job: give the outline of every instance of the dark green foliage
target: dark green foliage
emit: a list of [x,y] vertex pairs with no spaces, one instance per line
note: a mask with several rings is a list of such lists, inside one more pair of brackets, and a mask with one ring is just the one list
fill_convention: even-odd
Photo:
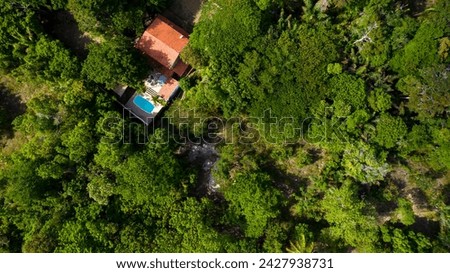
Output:
[[43,7],[51,9],[61,9],[65,7],[67,3],[67,0],[3,0],[4,2],[13,4],[14,5],[20,8],[25,9],[38,9],[39,7]]
[[[0,103],[0,224],[0,252],[308,252],[449,252],[449,229],[450,99],[448,67],[450,54],[449,1],[428,1],[423,10],[407,10],[398,0],[362,1],[218,0],[206,2],[182,58],[197,70],[179,82],[184,91],[183,98],[174,102],[168,112],[170,127],[149,129],[123,116],[109,89],[120,83],[142,90],[142,80],[152,67],[144,56],[134,48],[134,41],[144,31],[145,23],[170,2],[163,0],[78,0],[24,1],[0,0],[0,85],[16,96],[27,108],[13,122],[6,103]],[[91,39],[83,64],[44,25],[50,9],[72,12],[82,33]],[[205,131],[214,133],[225,141],[214,146],[179,142],[181,135],[199,135]]]
[[163,213],[163,210],[167,209],[175,202],[180,199],[180,193],[177,189],[181,187],[182,183],[183,172],[181,167],[174,157],[164,137],[163,132],[159,132],[151,138],[146,149],[140,153],[136,153],[131,156],[116,170],[117,174],[118,190],[123,199],[132,204],[141,205],[149,203],[153,205],[155,214]]
[[436,24],[436,22],[425,20],[420,26],[412,40],[401,50],[394,57],[391,62],[393,69],[402,75],[406,75],[414,73],[420,68],[429,66],[438,63],[439,59],[438,53],[438,45],[439,47],[438,39],[444,35],[445,22],[440,22],[440,24]]
[[0,45],[0,69],[10,69],[16,67],[21,64],[23,58],[26,54],[27,47],[33,44],[40,32],[40,28],[38,24],[34,12],[26,9],[16,9],[10,4],[8,4],[6,0],[2,0],[0,3],[0,38],[2,42]]
[[390,246],[391,250],[386,250],[398,253],[425,252],[429,252],[432,246],[430,241],[424,235],[420,233],[416,233],[412,231],[406,232],[402,231],[401,229],[388,227],[381,228],[383,241]]
[[109,34],[112,35],[117,34],[121,35],[126,34],[127,31],[139,36],[143,30],[144,13],[146,9],[153,9],[165,6],[167,1],[168,0],[129,0],[125,1],[95,0],[80,1],[74,0],[68,0],[67,8],[74,16],[78,23],[81,30],[99,35]]
[[187,200],[180,203],[178,207],[173,210],[168,221],[169,228],[164,227],[159,230],[155,240],[156,246],[155,250],[159,252],[200,252],[204,253],[209,252],[223,252],[222,245],[225,239],[215,230],[211,226],[211,217],[214,216],[210,213],[213,205],[209,200],[205,199],[198,201],[192,198],[188,198]]
[[342,74],[332,78],[330,81],[330,86],[332,95],[334,96],[334,100],[343,102],[348,105],[352,105],[353,109],[357,109],[362,108],[365,102],[366,94],[365,90],[364,81],[355,77],[351,75],[346,74]]
[[44,80],[53,81],[59,81],[57,80],[65,81],[79,77],[80,65],[75,57],[66,49],[63,46],[60,42],[50,40],[42,36],[41,39],[32,46],[27,49],[27,54],[24,59],[24,64],[19,69],[25,74],[29,73],[32,76],[36,76]]
[[447,110],[450,103],[450,79],[448,70],[443,64],[438,66],[430,67],[419,71],[419,76],[415,76],[409,75],[403,78],[398,82],[397,87],[398,89],[408,96],[408,108],[417,113],[419,118],[422,119],[432,118],[443,114]]
[[147,66],[145,61],[145,57],[139,54],[130,41],[126,39],[116,39],[99,44],[90,45],[89,54],[83,65],[83,73],[88,79],[98,83],[106,85],[107,88],[112,88],[119,84],[135,85],[144,78],[147,72]]
[[307,115],[312,107],[318,103],[320,99],[324,97],[326,91],[322,83],[327,80],[327,64],[336,58],[335,51],[331,37],[327,36],[323,29],[309,29],[298,26],[296,22],[292,22],[293,27],[280,33],[278,37],[267,37],[265,42],[253,52],[247,54],[240,72],[240,79],[243,85],[242,93],[252,100],[248,111],[256,117],[263,117],[265,111],[270,109],[273,115],[280,118],[285,117],[292,117],[301,122]]

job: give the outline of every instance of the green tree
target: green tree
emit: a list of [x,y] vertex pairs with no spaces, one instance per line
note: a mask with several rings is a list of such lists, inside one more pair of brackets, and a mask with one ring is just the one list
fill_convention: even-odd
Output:
[[112,35],[116,34],[123,35],[125,30],[131,31],[138,35],[143,31],[142,22],[144,18],[144,12],[146,9],[159,10],[167,5],[168,1],[166,0],[131,0],[121,1],[115,0],[111,1],[105,0],[88,0],[84,1],[68,0],[67,8],[74,16],[81,30],[85,32],[89,32],[95,35],[103,35],[108,34]]
[[399,198],[398,201],[398,207],[395,212],[396,213],[396,217],[402,224],[407,225],[411,225],[415,223],[415,217],[414,212],[412,208],[412,204],[407,200],[403,198]]
[[24,65],[18,69],[24,73],[28,73],[44,80],[53,81],[66,81],[70,79],[75,79],[79,77],[80,65],[77,60],[68,50],[63,47],[62,43],[56,40],[51,40],[43,36],[33,45],[28,48],[26,56],[24,58]]
[[115,187],[116,189],[115,181],[115,177],[104,171],[99,168],[91,167],[87,176],[88,176],[90,181],[87,185],[87,189],[89,196],[93,199],[98,203],[102,205],[108,205],[108,198],[115,194]]
[[164,133],[159,130],[150,138],[144,150],[133,154],[129,157],[116,169],[117,181],[118,184],[117,189],[124,201],[132,204],[148,206],[152,214],[163,215],[181,198],[183,190],[181,190],[183,183],[188,183],[188,181],[183,181],[182,176],[184,172],[179,162],[177,161],[164,137]]
[[331,78],[330,83],[331,91],[333,95],[335,100],[340,101],[352,106],[355,110],[363,107],[365,101],[366,95],[365,88],[365,84],[363,80],[349,74],[341,74]]
[[308,226],[304,224],[300,224],[295,227],[294,241],[290,241],[290,246],[285,248],[288,253],[312,253],[314,250],[315,244],[312,240],[313,235],[311,231],[309,231]]
[[386,162],[385,153],[380,155],[376,153],[375,149],[371,147],[363,142],[360,142],[353,145],[351,144],[347,144],[344,151],[342,161],[342,165],[345,171],[345,174],[363,183],[372,184],[383,180],[385,176],[389,171],[389,166]]
[[422,22],[413,39],[400,50],[397,53],[391,61],[390,64],[393,69],[401,75],[405,75],[416,74],[419,69],[430,66],[439,62],[438,47],[439,47],[438,40],[439,38],[443,37],[445,27],[448,22],[448,16],[445,15],[449,8],[447,7],[438,11],[433,14],[430,19],[426,19]]
[[383,113],[377,122],[376,129],[376,135],[374,140],[379,144],[389,149],[394,147],[406,136],[407,132],[407,127],[401,118],[392,116],[386,113]]
[[219,252],[223,251],[222,244],[224,239],[211,227],[211,223],[214,216],[211,212],[213,203],[205,198],[198,201],[192,198],[189,198],[181,203],[170,213],[170,218],[168,221],[168,228],[165,227],[161,228],[155,239],[156,246],[156,251],[161,252],[199,252],[203,253],[208,252]]
[[97,83],[104,84],[108,88],[112,89],[118,84],[122,84],[138,86],[139,82],[145,77],[149,69],[146,64],[145,57],[141,56],[132,45],[133,44],[124,39],[114,39],[100,44],[92,44],[89,48],[89,54],[83,65],[82,74],[91,80]]
[[432,246],[431,242],[424,235],[420,233],[416,233],[412,231],[407,232],[402,230],[398,228],[386,227],[381,228],[382,233],[382,237],[384,242],[389,244],[391,248],[387,251],[398,253],[412,253],[417,252],[421,253],[425,252],[429,252]]
[[321,206],[324,214],[324,218],[330,225],[329,229],[323,230],[328,232],[332,239],[341,240],[347,245],[354,247],[361,251],[375,251],[375,244],[378,239],[378,228],[375,219],[371,213],[368,213],[367,205],[356,197],[355,189],[348,183],[346,183],[339,188],[330,188],[326,193],[321,203]]
[[368,102],[370,106],[373,110],[377,112],[381,112],[389,110],[391,107],[391,96],[382,89],[380,88],[376,88],[370,92],[370,94],[368,98]]
[[233,58],[242,53],[259,33],[259,27],[261,18],[260,12],[252,5],[250,1],[238,1],[220,0],[204,4],[202,11],[202,16],[196,25],[194,31],[190,37],[190,43],[193,48],[199,50],[201,54],[210,58],[212,62],[218,65],[226,65],[228,69],[233,63]]
[[0,45],[0,68],[5,69],[11,69],[20,65],[26,53],[26,50],[31,44],[32,46],[41,34],[41,29],[34,12],[28,9],[19,9],[14,7],[12,2],[7,0],[0,0],[0,38],[2,42]]
[[409,75],[399,80],[397,88],[406,95],[408,100],[407,104],[408,108],[417,113],[419,118],[422,120],[442,115],[450,106],[450,77],[448,76],[448,72],[444,65],[440,65],[438,66],[431,67],[419,71],[419,76],[415,76]]
[[93,152],[95,148],[95,143],[91,140],[93,140],[93,133],[91,127],[92,126],[88,120],[84,120],[79,122],[72,130],[67,132],[61,136],[62,144],[66,149],[65,153],[69,156],[70,160],[79,163],[83,162],[89,154]]
[[226,199],[230,204],[230,209],[235,216],[244,218],[243,226],[246,236],[253,238],[261,237],[269,222],[269,220],[275,218],[278,214],[277,206],[279,205],[280,194],[278,190],[270,187],[270,177],[262,172],[255,173],[241,173],[236,176],[229,188],[226,189],[224,193]]

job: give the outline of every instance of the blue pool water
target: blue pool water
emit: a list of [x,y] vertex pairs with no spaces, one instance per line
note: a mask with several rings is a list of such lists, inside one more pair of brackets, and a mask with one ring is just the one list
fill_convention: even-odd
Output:
[[151,102],[147,100],[143,97],[141,95],[137,95],[133,100],[133,103],[138,106],[141,110],[149,114],[153,111],[154,107],[154,106]]

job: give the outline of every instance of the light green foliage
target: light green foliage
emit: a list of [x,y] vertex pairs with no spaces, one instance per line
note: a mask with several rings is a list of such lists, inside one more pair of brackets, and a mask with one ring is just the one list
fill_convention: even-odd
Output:
[[56,155],[52,161],[46,162],[42,164],[38,167],[37,172],[38,176],[39,176],[44,179],[49,179],[51,178],[57,180],[62,178],[66,170],[64,167],[68,162],[68,158],[64,156],[60,155]]
[[177,190],[181,185],[182,174],[184,173],[169,147],[165,141],[163,132],[161,130],[151,137],[146,147],[143,151],[133,154],[116,169],[117,175],[118,191],[124,200],[132,204],[141,205],[152,204],[152,213],[163,213],[173,205],[176,201],[180,199],[181,192]]
[[14,68],[21,64],[27,48],[37,39],[37,36],[40,32],[40,28],[37,22],[34,12],[30,10],[18,9],[11,5],[10,1],[2,0],[0,3],[0,39],[2,42],[0,45],[0,68],[5,69],[9,69]]
[[413,39],[406,44],[404,48],[400,49],[390,62],[391,67],[402,76],[411,75],[417,75],[420,70],[429,67],[433,67],[440,63],[441,57],[443,53],[440,42],[443,37],[449,35],[450,31],[447,27],[450,21],[448,14],[450,11],[450,7],[446,1],[437,1],[436,6],[422,21]]
[[66,152],[70,159],[71,160],[77,162],[81,162],[94,150],[95,146],[93,141],[92,134],[91,125],[88,120],[84,120],[79,122],[72,130],[61,136],[62,144],[64,146],[67,148]]
[[389,170],[389,166],[386,162],[385,155],[377,155],[376,150],[363,142],[359,142],[353,145],[348,143],[343,154],[343,160],[342,165],[345,170],[345,174],[364,184],[372,184],[378,181],[382,181]]
[[416,32],[419,25],[419,22],[410,17],[402,16],[401,18],[393,17],[395,18],[388,23],[394,26],[391,37],[390,41],[392,49],[395,51],[403,49],[406,44],[413,38]]
[[212,204],[209,200],[205,199],[198,201],[193,198],[189,198],[182,202],[171,214],[168,223],[169,229],[162,227],[156,237],[156,250],[159,252],[189,252],[187,253],[198,252],[202,253],[211,252],[222,252],[222,237],[210,225],[212,215],[211,214]]
[[[336,54],[331,35],[326,34],[322,28],[312,29],[297,25],[295,21],[291,22],[281,18],[279,23],[293,26],[284,31],[273,30],[274,34],[267,36],[265,40],[257,50],[249,53],[245,56],[244,64],[240,66],[240,72],[239,76],[243,89],[239,94],[247,99],[252,98],[248,111],[255,117],[264,117],[267,110],[271,110],[271,115],[280,118],[284,117],[293,118],[296,126],[306,118],[309,112],[325,95],[326,91],[323,83],[328,76],[326,70],[328,63],[336,58]],[[283,130],[279,127],[275,127],[279,131]],[[282,121],[280,125],[284,125]]]
[[360,40],[365,34],[371,41],[362,41],[356,44],[359,48],[359,53],[366,63],[373,67],[377,67],[385,65],[388,59],[390,52],[390,45],[385,41],[385,37],[386,37],[383,23],[377,19],[372,22],[364,29],[363,34],[360,34],[362,37],[358,37]]
[[[89,253],[98,251],[101,243],[97,241],[94,237],[95,226],[87,226],[91,224],[87,222],[94,219],[101,212],[97,205],[88,205],[85,207],[79,207],[75,208],[76,214],[76,219],[66,222],[59,232],[58,237],[60,244],[56,249],[55,252],[72,253],[74,252],[79,253]],[[108,232],[105,225],[104,227],[104,232]]]
[[73,81],[66,91],[64,95],[63,100],[66,105],[70,107],[78,107],[85,106],[89,103],[92,102],[94,96],[83,84],[83,82],[79,81]]
[[450,39],[447,37],[445,37],[440,40],[440,44],[438,53],[441,59],[448,62],[449,58],[450,44]]
[[342,65],[338,63],[334,63],[332,64],[328,64],[327,68],[327,72],[330,74],[341,74],[342,72]]
[[374,111],[379,112],[383,112],[390,109],[391,107],[391,97],[387,92],[380,88],[376,88],[370,92],[368,99],[368,102],[370,106]]
[[437,129],[437,128],[432,131],[433,141],[434,146],[429,154],[429,163],[433,169],[438,170],[444,170],[450,168],[450,127],[449,120],[447,120],[446,123],[442,122],[443,128]]
[[273,222],[275,223],[269,223],[268,227],[265,232],[265,239],[263,245],[263,250],[268,253],[282,253],[283,251],[283,247],[284,243],[287,238],[286,230],[286,224]]
[[405,152],[419,151],[423,151],[426,147],[431,138],[427,126],[423,125],[414,125],[411,130],[408,134],[407,139],[407,147],[405,148]]
[[289,253],[312,253],[314,249],[314,243],[312,242],[313,236],[313,235],[309,230],[307,225],[301,224],[295,227],[294,241],[291,241],[289,247],[286,247],[286,251]]
[[347,127],[347,131],[353,133],[360,133],[362,127],[367,123],[370,118],[370,114],[365,110],[363,110],[359,109],[347,117],[346,123]]
[[399,198],[401,199],[398,199],[398,207],[395,212],[396,213],[396,217],[402,224],[406,225],[410,225],[414,223],[415,221],[414,214],[411,203],[407,200],[403,198]]
[[355,190],[349,184],[344,184],[339,189],[331,188],[327,191],[325,196],[321,204],[322,209],[324,213],[324,218],[332,225],[327,229],[331,237],[337,240],[342,240],[346,245],[354,247],[361,251],[373,251],[375,242],[376,241],[378,229],[375,220],[373,216],[364,212],[365,204],[357,198]]
[[90,170],[91,175],[92,173],[89,184],[87,184],[87,191],[89,192],[89,196],[93,199],[98,203],[102,205],[108,205],[108,198],[115,193],[115,187],[113,178],[106,173],[105,173],[100,170]]
[[[79,28],[83,31],[95,31],[99,27],[100,23],[96,16],[96,12],[98,12],[100,8],[98,5],[94,5],[96,1],[82,1],[84,2],[73,0],[68,0],[68,4],[67,7],[69,11],[73,14],[78,24]],[[98,1],[100,4],[107,1]]]
[[248,174],[242,173],[237,175],[229,188],[224,193],[225,197],[230,203],[230,208],[237,217],[243,217],[244,221],[243,225],[246,236],[253,238],[261,237],[268,224],[269,220],[277,216],[278,212],[277,207],[280,194],[278,190],[270,187],[270,180],[269,176],[263,173],[252,173]]
[[19,206],[30,206],[32,202],[42,198],[43,193],[45,190],[46,183],[41,178],[37,176],[35,171],[38,166],[36,162],[19,155],[12,159],[12,166],[4,173],[5,177],[9,181],[3,194],[4,198],[13,202]]
[[379,144],[389,149],[394,147],[404,138],[407,133],[407,128],[405,124],[400,117],[394,117],[389,114],[382,114],[377,122],[376,126],[376,130],[377,134],[374,140]]
[[392,244],[392,248],[394,252],[407,253],[412,252],[411,246],[409,244],[407,236],[399,229],[395,229],[391,230],[392,234],[388,234],[389,230],[388,228],[382,228],[383,237],[383,241]]
[[204,5],[201,18],[190,38],[191,46],[196,49],[201,50],[201,54],[209,57],[211,61],[219,65],[232,65],[234,57],[244,51],[258,34],[260,21],[260,12],[247,1],[241,1],[220,0],[211,2]]

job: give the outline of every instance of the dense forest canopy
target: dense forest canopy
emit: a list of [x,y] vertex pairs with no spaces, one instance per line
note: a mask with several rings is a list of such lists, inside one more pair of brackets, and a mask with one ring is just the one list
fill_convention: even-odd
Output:
[[[152,16],[170,7],[172,1],[160,0],[56,0],[38,1],[0,0],[0,229],[0,252],[435,252],[450,252],[450,2],[445,0],[428,1],[390,0],[205,0],[182,58],[196,70],[180,81],[184,94],[164,113],[169,125],[148,132],[144,125],[122,115],[122,110],[109,90],[119,83],[139,88],[151,67],[133,45]],[[184,151],[189,146],[181,140],[186,136],[215,136],[218,160],[212,169],[213,189],[205,190],[203,166],[192,162]],[[62,13],[72,15],[79,30],[89,41],[81,53],[53,30],[51,18]]]

